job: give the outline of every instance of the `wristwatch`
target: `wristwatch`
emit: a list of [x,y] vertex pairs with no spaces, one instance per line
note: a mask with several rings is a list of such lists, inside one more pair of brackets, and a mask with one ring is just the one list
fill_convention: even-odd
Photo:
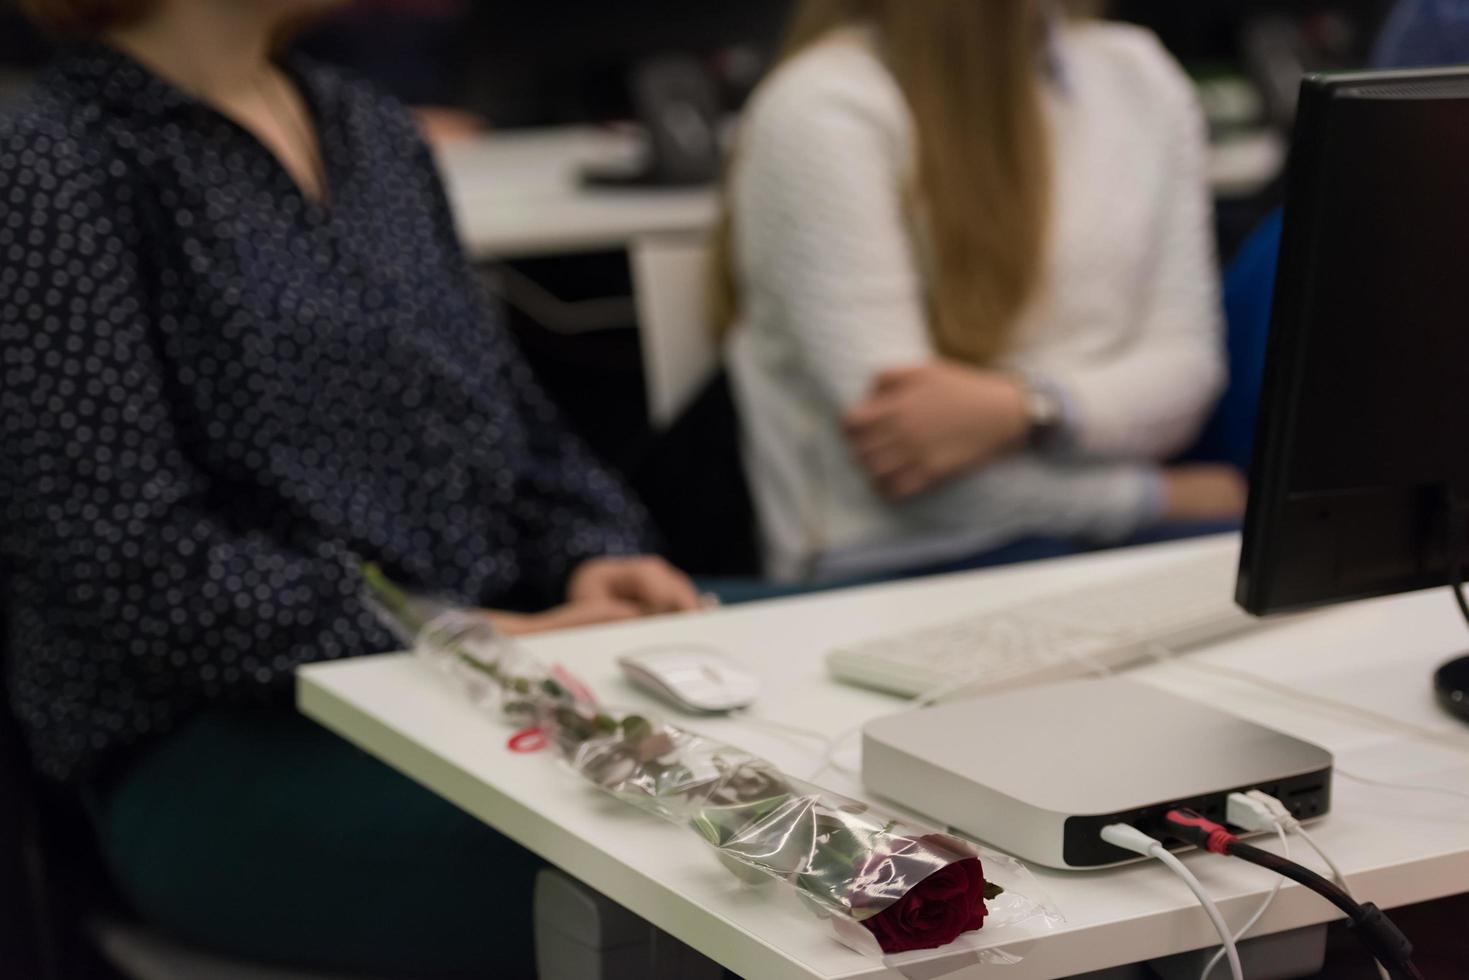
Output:
[[1049,386],[1030,378],[1021,377],[1021,382],[1024,388],[1029,426],[1028,443],[1032,449],[1043,450],[1054,447],[1064,430],[1065,414],[1061,400]]

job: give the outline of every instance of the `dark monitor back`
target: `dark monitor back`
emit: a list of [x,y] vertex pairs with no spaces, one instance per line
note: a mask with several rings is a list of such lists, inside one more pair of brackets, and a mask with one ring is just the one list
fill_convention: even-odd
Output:
[[1240,604],[1256,615],[1446,584],[1447,494],[1469,492],[1469,69],[1316,76],[1306,79],[1290,171],[1287,210],[1238,593]]

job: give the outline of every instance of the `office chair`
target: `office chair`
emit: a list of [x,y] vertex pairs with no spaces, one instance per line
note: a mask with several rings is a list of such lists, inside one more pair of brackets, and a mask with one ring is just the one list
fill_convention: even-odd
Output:
[[9,707],[9,626],[8,593],[0,577],[0,881],[19,883],[19,887],[0,889],[0,964],[13,971],[4,974],[50,980],[78,978],[111,978],[119,976],[83,934],[89,913],[109,904],[106,878],[84,814],[67,796],[35,775],[20,727]]
[[1273,298],[1275,270],[1279,252],[1282,220],[1279,209],[1266,218],[1243,245],[1225,271],[1223,288],[1226,317],[1229,384],[1196,444],[1183,458],[1194,460],[1231,463],[1244,472],[1250,468]]
[[0,884],[0,976],[41,980],[241,980],[354,980],[348,977],[225,959],[182,945],[133,921],[111,888],[87,818],[75,802],[34,775],[20,727],[9,708],[7,594],[0,579]]
[[35,789],[20,732],[8,710],[8,681],[6,647],[8,636],[4,604],[0,601],[0,881],[18,883],[18,887],[0,888],[0,963],[11,964],[16,976],[55,977],[56,946],[47,910],[50,905],[44,890],[43,858],[39,843],[39,819]]

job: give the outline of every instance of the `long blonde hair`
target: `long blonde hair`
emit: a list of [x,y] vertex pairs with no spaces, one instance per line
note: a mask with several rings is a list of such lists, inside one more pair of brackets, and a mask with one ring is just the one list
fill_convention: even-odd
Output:
[[[941,354],[976,365],[992,364],[1007,349],[1019,317],[1039,285],[1043,269],[1051,194],[1051,164],[1038,67],[1045,26],[1036,0],[802,0],[776,69],[845,25],[866,23],[874,27],[881,55],[902,90],[915,123],[918,159],[908,186],[894,188],[908,206],[915,247],[927,260],[931,333]],[[738,316],[739,290],[735,272],[731,210],[727,199],[714,244],[713,315],[721,330],[729,329]]]

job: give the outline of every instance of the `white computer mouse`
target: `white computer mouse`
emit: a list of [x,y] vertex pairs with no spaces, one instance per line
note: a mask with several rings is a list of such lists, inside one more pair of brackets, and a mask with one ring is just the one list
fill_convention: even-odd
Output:
[[760,685],[752,674],[724,655],[705,647],[672,645],[630,653],[619,658],[618,662],[633,685],[687,712],[706,714],[731,712],[753,704]]

